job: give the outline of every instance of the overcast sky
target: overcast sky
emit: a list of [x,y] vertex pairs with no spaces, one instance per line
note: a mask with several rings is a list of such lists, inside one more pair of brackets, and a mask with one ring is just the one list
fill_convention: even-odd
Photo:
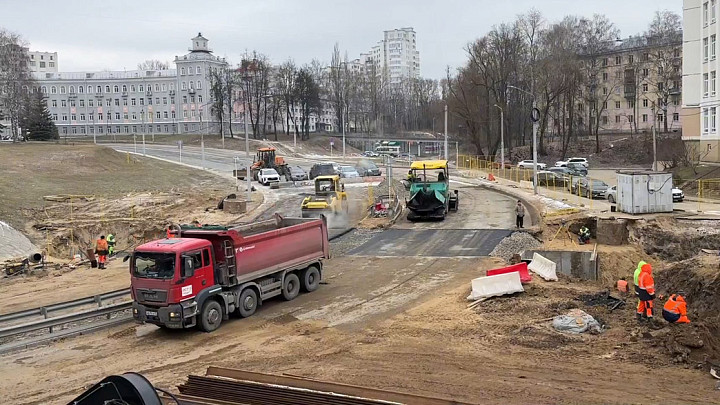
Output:
[[547,21],[556,21],[569,14],[589,17],[594,13],[605,14],[618,26],[623,36],[635,35],[644,31],[656,10],[666,9],[682,14],[682,0],[429,0],[325,0],[195,0],[125,0],[117,1],[75,0],[0,0],[0,26],[22,35],[32,50],[58,52],[60,71],[131,70],[146,59],[172,60],[174,56],[187,53],[191,38],[201,31],[217,54],[237,64],[246,50],[263,52],[275,63],[292,57],[298,64],[308,63],[313,57],[328,63],[335,41],[351,60],[368,51],[381,38],[384,30],[412,26],[416,32],[421,61],[421,76],[441,79],[447,66],[456,67],[465,62],[464,45],[486,33],[493,25],[514,20],[516,16],[534,8],[540,9]]

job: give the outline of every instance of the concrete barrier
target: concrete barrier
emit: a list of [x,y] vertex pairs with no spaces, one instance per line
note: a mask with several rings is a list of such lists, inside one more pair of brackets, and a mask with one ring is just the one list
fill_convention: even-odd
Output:
[[596,281],[600,278],[598,260],[598,255],[590,251],[560,251],[538,250],[526,250],[523,254],[522,259],[532,259],[535,253],[538,253],[556,264],[556,273],[558,273],[584,280]]
[[471,283],[472,289],[470,296],[468,296],[467,300],[478,300],[478,299],[515,293],[524,291],[520,278],[520,273],[516,271],[508,273],[489,276],[473,279]]
[[557,281],[558,279],[556,272],[556,263],[544,257],[536,252],[533,256],[531,263],[527,266],[529,270],[537,274],[542,278],[547,281]]
[[486,275],[489,276],[508,273],[513,272],[518,272],[520,276],[521,282],[522,284],[528,283],[532,281],[532,277],[528,271],[528,263],[522,262],[517,264],[501,268],[487,270]]

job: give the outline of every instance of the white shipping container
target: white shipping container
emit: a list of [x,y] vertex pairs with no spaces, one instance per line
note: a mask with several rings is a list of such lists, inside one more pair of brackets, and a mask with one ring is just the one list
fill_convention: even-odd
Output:
[[673,211],[672,189],[673,186],[671,173],[663,172],[641,171],[619,171],[617,174],[617,206],[619,211],[631,214],[637,214],[671,212]]

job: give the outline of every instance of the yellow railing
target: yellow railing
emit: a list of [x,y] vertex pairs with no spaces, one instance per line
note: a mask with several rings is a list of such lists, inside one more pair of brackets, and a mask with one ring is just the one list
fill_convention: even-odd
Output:
[[712,179],[700,179],[695,181],[697,190],[697,212],[715,212],[720,211],[720,207],[717,205],[720,199],[720,179],[716,178]]

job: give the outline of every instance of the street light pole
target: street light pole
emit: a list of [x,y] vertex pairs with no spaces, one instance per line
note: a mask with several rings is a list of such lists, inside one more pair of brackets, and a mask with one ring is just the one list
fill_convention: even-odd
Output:
[[247,162],[246,175],[247,183],[246,200],[249,204],[251,200],[251,172],[250,168],[251,164],[250,162],[249,143],[248,117],[248,105],[250,104],[245,101],[244,109],[244,124],[245,142],[246,158]]
[[504,140],[504,109],[496,104],[493,106],[497,107],[500,111],[501,115],[500,116],[501,118],[500,122],[501,142],[501,168],[505,169]]
[[444,159],[448,161],[448,109],[447,102],[444,107]]
[[341,113],[342,133],[342,144],[343,142],[342,150],[342,156],[344,160],[345,158],[346,149],[345,144],[345,136],[346,138],[345,131],[345,123],[344,106],[345,105],[341,104]]
[[529,92],[525,90],[512,85],[508,85],[508,87],[519,91],[524,93],[532,97],[533,103],[532,101],[531,119],[533,122],[533,191],[536,196],[538,194],[537,187],[537,134],[539,123],[539,117],[540,116],[536,117],[537,107],[536,98],[534,94]]
[[[653,138],[653,156],[652,171],[657,171],[656,145],[656,130],[657,120],[656,107],[654,101],[653,103],[653,107],[652,111],[653,115],[652,138]],[[667,119],[667,117],[664,118]]]
[[[145,132],[143,129],[142,137],[143,152],[143,156],[146,156],[145,137]],[[143,122],[143,126],[144,128],[144,110],[141,110],[141,115]]]
[[201,154],[202,168],[204,171],[205,167],[205,161],[204,140],[204,133],[202,129],[202,105],[199,110],[200,125],[201,143]]

